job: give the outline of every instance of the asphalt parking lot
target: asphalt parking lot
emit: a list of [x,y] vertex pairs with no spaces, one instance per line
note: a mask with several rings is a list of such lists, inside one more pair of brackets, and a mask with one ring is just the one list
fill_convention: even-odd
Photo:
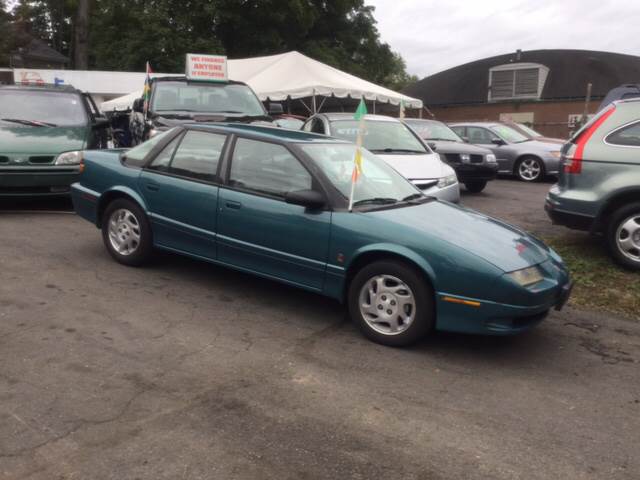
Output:
[[[554,314],[532,332],[511,338],[437,334],[410,349],[391,349],[367,342],[346,319],[341,305],[319,296],[170,254],[159,254],[151,266],[136,270],[116,264],[104,250],[98,230],[70,213],[51,213],[38,203],[5,206],[0,213],[0,473],[2,479],[423,479],[637,479],[640,474],[640,324],[630,320],[570,309]],[[541,205],[549,184],[530,185],[499,179],[478,196],[464,195],[464,204],[539,232],[552,231]]]

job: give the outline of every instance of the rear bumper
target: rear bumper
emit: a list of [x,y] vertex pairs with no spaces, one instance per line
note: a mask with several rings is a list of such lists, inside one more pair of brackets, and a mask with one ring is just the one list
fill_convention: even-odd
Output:
[[465,183],[471,181],[489,181],[496,178],[498,170],[498,165],[497,164],[462,164],[452,165],[458,177],[459,183]]
[[552,196],[548,195],[545,201],[545,210],[553,224],[565,226],[571,229],[586,231],[592,231],[595,221],[594,217],[564,210],[561,208],[561,204],[555,199]]
[[71,168],[67,167],[35,168],[27,167],[22,169],[17,169],[13,168],[9,169],[0,168],[0,197],[51,196],[68,196],[70,193],[70,185],[79,179],[79,171],[77,167]]

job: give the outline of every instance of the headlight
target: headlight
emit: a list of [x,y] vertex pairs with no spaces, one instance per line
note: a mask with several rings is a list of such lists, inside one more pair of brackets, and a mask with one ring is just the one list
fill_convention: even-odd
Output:
[[438,180],[437,187],[440,188],[444,188],[453,184],[457,183],[457,176],[454,174],[443,177]]
[[487,163],[495,163],[497,162],[496,158],[494,154],[487,154],[485,158]]
[[544,278],[537,266],[530,267],[509,273],[506,275],[517,283],[522,286],[528,286],[534,284],[543,280]]
[[552,151],[548,153],[553,157],[559,159],[561,156],[561,152],[559,151]]
[[68,151],[70,152],[65,152],[58,155],[55,161],[55,165],[77,165],[81,163],[82,157],[82,151]]

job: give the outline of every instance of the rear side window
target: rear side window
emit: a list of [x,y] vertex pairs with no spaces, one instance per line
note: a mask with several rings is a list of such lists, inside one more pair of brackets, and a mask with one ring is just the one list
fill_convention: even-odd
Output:
[[226,135],[196,131],[188,131],[184,136],[173,156],[168,171],[176,175],[207,181],[213,181],[216,176],[218,164],[220,159],[226,138]]
[[640,147],[640,121],[617,130],[607,136],[605,141],[610,144],[624,146],[629,146]]
[[127,151],[124,156],[123,161],[127,166],[138,167],[144,166],[147,156],[153,148],[169,134],[173,134],[174,130],[169,130],[159,134]]

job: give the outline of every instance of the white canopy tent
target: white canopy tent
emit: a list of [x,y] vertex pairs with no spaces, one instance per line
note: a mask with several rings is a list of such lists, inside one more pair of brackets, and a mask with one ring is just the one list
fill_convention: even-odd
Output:
[[[420,99],[412,98],[362,79],[310,58],[296,51],[282,54],[244,59],[228,60],[228,71],[230,79],[247,83],[256,93],[261,101],[283,101],[289,99],[311,98],[313,103],[312,110],[316,110],[316,96],[359,99],[364,98],[370,101],[399,105],[403,101],[406,108],[422,108],[423,103]],[[139,91],[102,103],[101,108],[106,112],[127,110],[131,108],[134,100],[142,96],[142,85]],[[153,76],[163,76],[157,73]]]

